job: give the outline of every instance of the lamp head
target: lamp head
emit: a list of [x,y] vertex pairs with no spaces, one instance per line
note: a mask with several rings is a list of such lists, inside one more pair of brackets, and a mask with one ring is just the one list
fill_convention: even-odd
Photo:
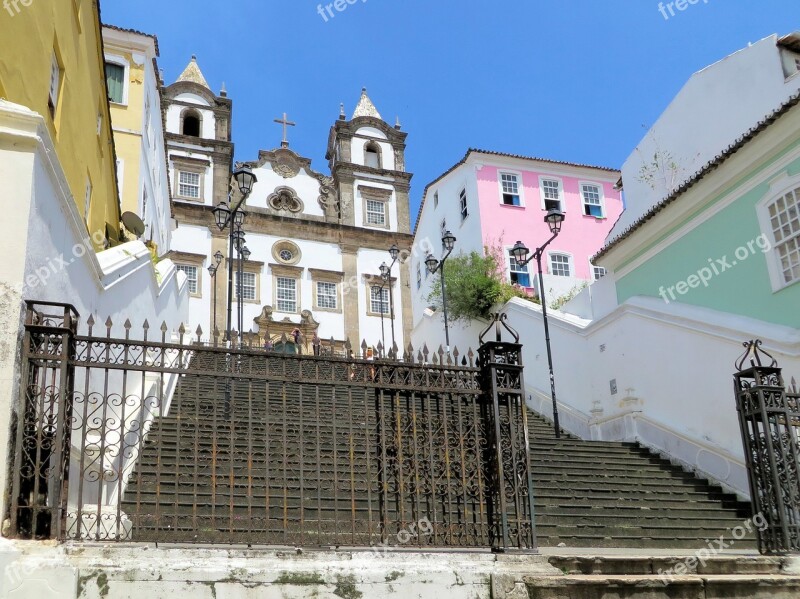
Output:
[[521,241],[517,241],[516,243],[510,251],[511,255],[516,259],[517,263],[521,263],[525,262],[530,251]]
[[245,198],[251,194],[254,185],[257,181],[257,178],[250,168],[246,166],[243,166],[238,168],[234,171],[233,176],[240,191]]
[[439,266],[439,260],[432,254],[428,254],[428,255],[425,261],[426,266],[429,272],[432,274],[436,272]]
[[449,252],[453,250],[455,243],[457,239],[448,229],[442,239],[442,241],[446,250]]
[[393,244],[389,249],[390,258],[391,257],[393,262],[398,260],[399,255],[400,251],[397,245]]
[[218,267],[222,262],[224,258],[224,257],[221,251],[218,250],[214,255],[215,260]]
[[561,211],[557,209],[551,209],[546,215],[544,220],[548,225],[552,234],[557,235],[560,233],[563,221],[565,220],[565,214]]
[[383,262],[380,267],[380,270],[381,276],[384,281],[388,279],[390,273],[390,269],[386,263],[387,262]]
[[220,230],[224,230],[227,223],[228,218],[230,214],[230,209],[227,202],[221,201],[212,211],[216,224]]

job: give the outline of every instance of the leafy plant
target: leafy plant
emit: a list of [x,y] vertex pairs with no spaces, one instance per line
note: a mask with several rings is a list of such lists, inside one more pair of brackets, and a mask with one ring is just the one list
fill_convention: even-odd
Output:
[[[445,266],[445,282],[447,297],[448,316],[454,321],[480,319],[486,319],[497,304],[505,303],[514,296],[534,301],[521,287],[509,284],[505,279],[505,274],[497,257],[496,248],[486,248],[485,255],[475,252],[449,258]],[[441,280],[438,276],[427,299],[438,309],[442,310]]]

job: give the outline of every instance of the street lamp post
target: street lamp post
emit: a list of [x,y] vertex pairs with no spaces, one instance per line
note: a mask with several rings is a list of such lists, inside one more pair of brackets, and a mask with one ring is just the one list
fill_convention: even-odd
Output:
[[450,346],[449,329],[446,296],[446,289],[444,273],[444,266],[447,259],[452,252],[457,238],[448,230],[442,238],[443,246],[446,252],[441,260],[437,260],[432,254],[428,254],[425,262],[429,272],[434,275],[438,270],[440,273],[441,289],[446,340],[447,352],[450,353]]
[[560,431],[554,373],[547,312],[547,307],[543,279],[542,259],[545,249],[560,233],[562,224],[565,218],[564,213],[557,209],[549,210],[544,220],[548,225],[552,234],[551,238],[534,252],[533,256],[528,257],[530,251],[521,241],[517,241],[511,252],[519,267],[525,267],[534,257],[537,262],[540,300],[543,314],[543,321],[550,379],[555,433],[556,439],[561,437]]
[[207,268],[212,280],[213,290],[213,326],[212,335],[216,340],[217,328],[217,284],[216,277],[218,269],[224,258],[223,254],[218,250],[214,255],[214,262]]
[[223,201],[212,210],[218,228],[222,231],[230,226],[228,261],[228,285],[227,308],[226,341],[230,342],[231,338],[232,316],[233,269],[234,234],[237,227],[231,226],[232,222],[241,230],[245,214],[242,208],[253,189],[253,185],[257,182],[257,178],[248,167],[240,167],[235,170],[232,177],[242,196],[238,202],[232,203],[233,189],[229,195],[227,202]]

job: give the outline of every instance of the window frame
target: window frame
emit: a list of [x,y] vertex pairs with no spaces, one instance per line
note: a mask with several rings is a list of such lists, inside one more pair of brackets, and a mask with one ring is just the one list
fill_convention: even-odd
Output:
[[773,184],[767,194],[755,205],[761,234],[767,237],[770,244],[770,250],[764,253],[773,294],[800,283],[800,277],[786,283],[784,272],[780,263],[780,256],[778,252],[778,246],[783,245],[794,239],[800,240],[800,233],[795,234],[779,243],[776,240],[769,212],[769,207],[780,199],[793,192],[800,203],[800,177],[796,176],[789,178],[781,178],[780,184]]
[[[368,315],[387,318],[391,316],[391,306],[390,295],[392,286],[392,282],[384,286],[373,281],[368,283],[369,295]],[[382,310],[385,306],[385,312],[374,310],[376,298],[375,290],[381,290],[380,307]],[[385,301],[383,295],[385,292]]]
[[461,218],[461,223],[464,223],[469,216],[468,195],[466,187],[463,187],[459,193],[459,206]]
[[[274,291],[275,311],[284,314],[298,314],[300,311],[300,306],[299,277],[294,277],[284,273],[274,275]],[[294,294],[294,304],[295,310],[285,310],[281,308],[280,303],[282,301],[290,301],[284,298],[282,300],[279,296],[281,280],[293,282]]]
[[[390,230],[392,225],[390,207],[393,197],[393,190],[384,188],[368,186],[358,186],[358,192],[361,197],[362,219],[364,228],[369,228]],[[383,206],[383,212],[384,220],[383,224],[369,223],[369,217],[368,202],[380,202]]]
[[109,95],[108,101],[112,104],[122,106],[127,106],[129,102],[130,63],[122,56],[106,53],[104,56],[104,75],[107,81],[107,76],[105,72],[105,64],[111,64],[123,68],[122,97],[120,102],[113,101]]
[[[343,307],[342,288],[344,280],[344,272],[331,271],[311,268],[309,271],[311,275],[313,300],[313,306],[315,311],[343,314]],[[326,284],[334,285],[334,296],[336,304],[334,308],[322,306],[319,301],[319,286],[321,283]]]
[[559,203],[560,205],[558,209],[562,212],[566,213],[566,207],[564,183],[563,179],[559,177],[546,175],[539,175],[539,190],[541,205],[541,210],[548,211],[546,202],[548,201],[545,196],[545,190],[544,181],[554,181],[558,183],[559,187]]
[[[205,182],[207,171],[207,167],[191,164],[178,160],[174,160],[174,198],[186,201],[201,203],[205,203]],[[180,193],[181,179],[181,173],[189,173],[199,175],[199,182],[198,197],[186,196]]]
[[[191,298],[202,298],[202,287],[201,276],[202,278],[201,268],[198,264],[185,262],[175,263],[177,271],[185,273],[187,280],[187,290]],[[194,279],[195,285],[195,290],[192,291],[191,286],[191,282],[193,279],[187,274],[185,269],[194,269],[196,276]]]
[[[525,208],[523,176],[522,172],[508,169],[498,169],[497,179],[500,196],[499,197],[500,206],[509,207]],[[505,203],[504,197],[506,193],[503,187],[503,175],[508,175],[516,177],[517,188],[518,204],[509,204]]]
[[[64,76],[64,67],[59,54],[58,50],[55,46],[52,51],[50,78],[48,93],[48,108],[51,117],[54,121],[59,111],[59,105],[62,97]],[[53,75],[57,69],[57,80],[54,87]]]
[[[365,198],[365,218],[367,226],[380,227],[385,227],[387,222],[386,207],[386,202],[385,202],[371,198]],[[371,215],[376,215],[379,214],[382,222],[373,222],[369,219]],[[381,206],[380,214],[375,210],[370,210],[371,203],[374,206]]]
[[[605,267],[594,265],[589,259],[590,274],[591,273],[593,283],[594,282],[598,281],[608,275],[608,271]],[[596,271],[598,269],[603,269],[603,274],[598,277]]]
[[[567,252],[558,250],[554,250],[552,251],[548,251],[547,264],[548,267],[547,272],[548,275],[562,278],[576,278],[576,272],[573,255]],[[568,259],[569,275],[555,274],[553,266],[553,256],[563,256]]]
[[[580,180],[578,183],[579,193],[581,201],[582,215],[600,220],[607,218],[607,217],[604,187],[601,183]],[[584,186],[590,186],[598,188],[599,200],[599,204],[587,204],[584,192]],[[599,206],[601,212],[600,216],[586,214],[586,205]]]

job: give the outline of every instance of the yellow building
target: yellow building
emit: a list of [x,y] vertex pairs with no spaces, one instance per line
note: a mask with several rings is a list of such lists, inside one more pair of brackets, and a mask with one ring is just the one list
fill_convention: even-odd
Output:
[[171,220],[170,189],[168,175],[161,98],[161,84],[157,61],[159,54],[158,41],[155,36],[115,26],[103,25],[103,34],[107,82],[114,139],[117,155],[117,170],[122,212],[132,212],[141,218],[146,228],[140,239],[146,242],[161,256],[168,251],[172,224]]
[[[0,97],[38,113],[44,117],[72,196],[91,234],[101,231],[112,246],[119,241],[120,213],[115,165],[115,155],[104,68],[104,58],[98,2],[94,0],[59,0],[27,3],[9,2],[0,11]],[[95,249],[101,249],[102,244],[95,244]]]

